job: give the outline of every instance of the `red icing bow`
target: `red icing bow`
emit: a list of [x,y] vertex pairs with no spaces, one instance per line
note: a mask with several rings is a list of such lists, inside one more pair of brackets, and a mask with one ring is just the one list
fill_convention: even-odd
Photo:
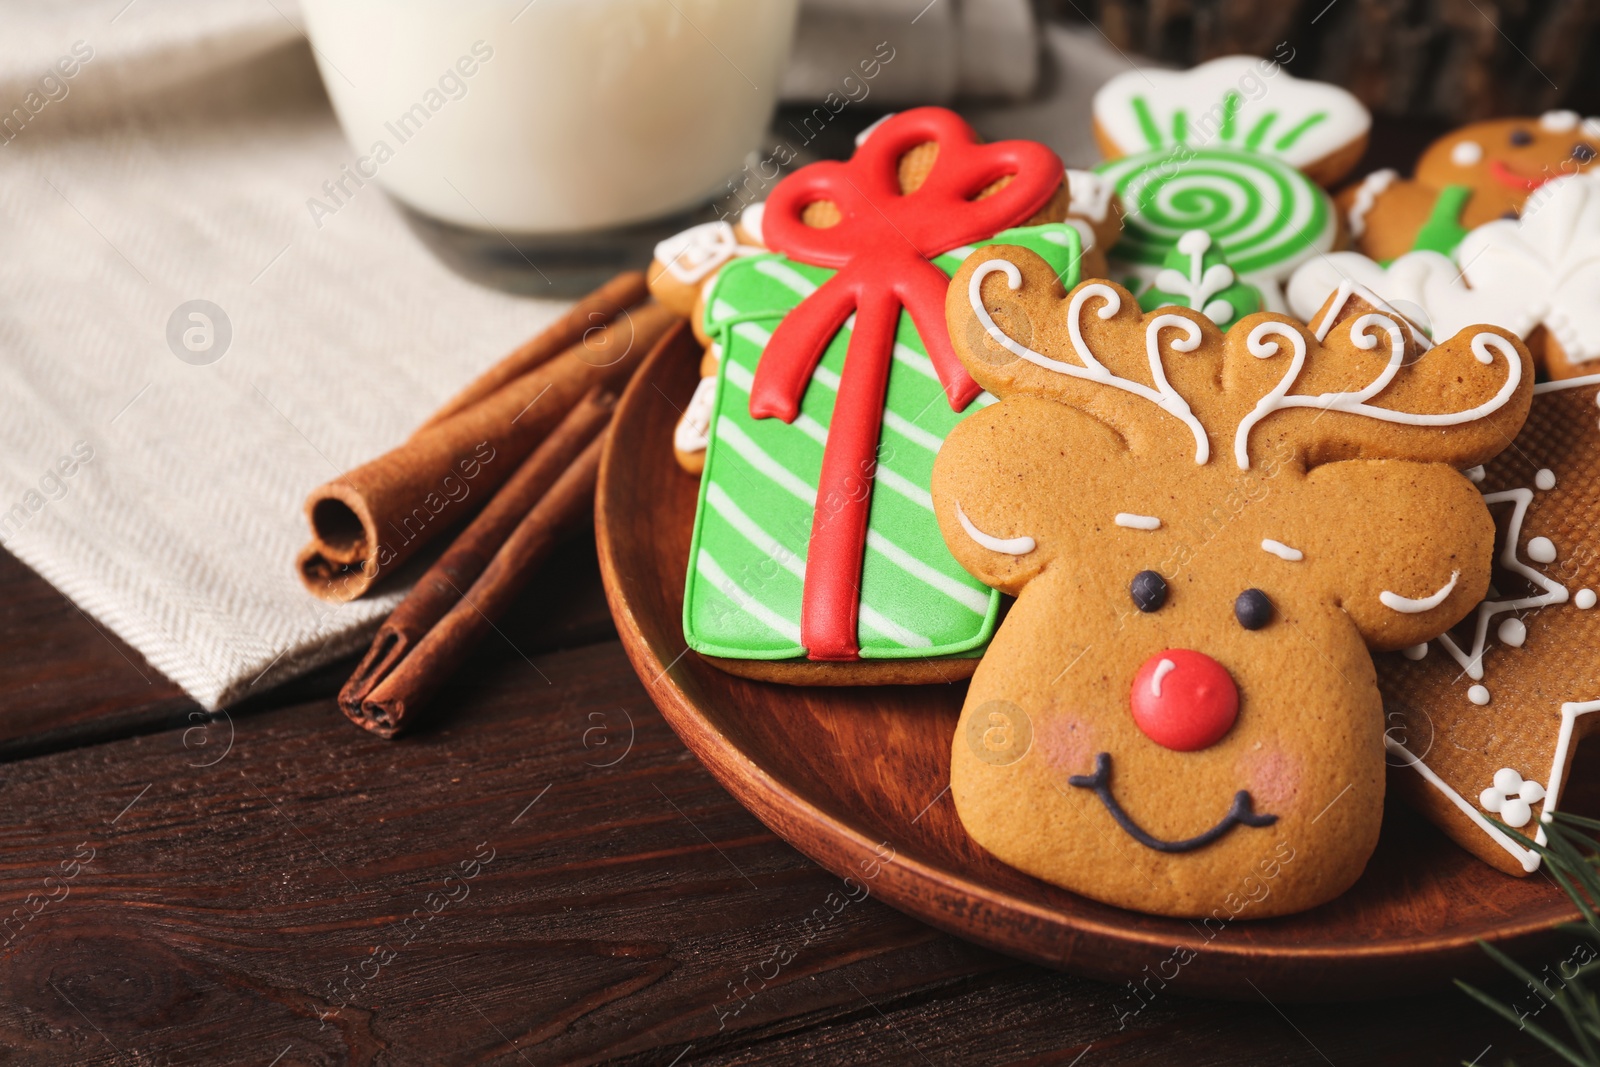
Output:
[[[762,231],[770,247],[802,263],[837,269],[837,273],[789,313],[776,328],[758,364],[751,394],[751,416],[793,422],[810,379],[827,346],[853,313],[856,317],[822,461],[802,599],[801,638],[812,660],[857,660],[859,593],[877,449],[900,309],[909,312],[954,411],[962,410],[981,392],[954,355],[943,314],[948,278],[929,261],[936,256],[1025,222],[1047,203],[1064,178],[1062,161],[1044,145],[1023,140],[980,145],[970,127],[951,110],[920,107],[882,121],[848,162],[827,161],[806,166],[779,182],[766,204]],[[914,193],[901,193],[898,162],[910,149],[929,141],[939,147],[930,175]],[[835,203],[842,217],[836,226],[815,229],[801,222],[803,209],[821,200]],[[984,189],[1006,175],[1013,180],[990,197],[973,199]]]

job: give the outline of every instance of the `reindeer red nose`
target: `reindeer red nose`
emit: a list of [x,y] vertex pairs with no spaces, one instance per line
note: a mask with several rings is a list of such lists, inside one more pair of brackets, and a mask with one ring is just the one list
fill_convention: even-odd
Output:
[[1216,743],[1227,733],[1237,718],[1239,699],[1237,687],[1226,669],[1206,654],[1186,649],[1170,649],[1149,658],[1135,675],[1130,699],[1132,714],[1138,728],[1155,743],[1176,751],[1197,751]]

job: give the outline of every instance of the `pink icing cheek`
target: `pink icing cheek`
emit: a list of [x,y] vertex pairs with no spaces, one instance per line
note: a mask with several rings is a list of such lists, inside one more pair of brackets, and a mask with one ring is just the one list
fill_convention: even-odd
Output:
[[1287,808],[1297,795],[1300,787],[1301,769],[1299,760],[1274,747],[1263,747],[1248,752],[1239,758],[1237,772],[1238,787],[1250,790],[1257,811],[1270,813],[1276,809]]
[[1087,723],[1071,715],[1052,716],[1042,724],[1036,733],[1036,741],[1047,764],[1056,774],[1071,775],[1092,773],[1096,754],[1101,751],[1095,746],[1091,729]]

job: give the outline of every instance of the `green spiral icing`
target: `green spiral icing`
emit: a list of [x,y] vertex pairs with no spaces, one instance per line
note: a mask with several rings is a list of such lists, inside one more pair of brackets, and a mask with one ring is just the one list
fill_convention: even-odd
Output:
[[1300,172],[1279,160],[1262,154],[1223,149],[1175,148],[1123,157],[1100,165],[1096,171],[1113,179],[1126,209],[1123,235],[1111,255],[1125,263],[1161,266],[1183,232],[1205,229],[1240,275],[1266,274],[1280,278],[1316,252],[1330,250],[1335,233],[1334,215],[1327,195]]

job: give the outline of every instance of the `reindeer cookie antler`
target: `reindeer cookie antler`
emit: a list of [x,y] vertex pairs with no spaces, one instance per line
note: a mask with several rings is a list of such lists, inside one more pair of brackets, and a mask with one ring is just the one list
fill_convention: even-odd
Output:
[[[970,257],[953,279],[945,308],[957,354],[977,382],[1001,400],[955,427],[937,457],[932,488],[936,516],[951,552],[977,579],[1018,597],[973,679],[952,753],[952,795],[969,834],[1003,861],[1080,893],[1139,910],[1231,920],[1246,895],[1251,917],[1286,913],[1336,896],[1358,875],[1375,842],[1383,799],[1383,720],[1369,649],[1400,649],[1440,634],[1469,611],[1488,587],[1494,525],[1476,490],[1458,471],[1503,449],[1527,415],[1533,383],[1527,350],[1508,332],[1478,327],[1433,345],[1377,296],[1350,289],[1318,316],[1315,331],[1273,314],[1249,315],[1226,334],[1190,308],[1143,313],[1125,289],[1099,281],[1065,291],[1028,250],[994,245]],[[1029,724],[1027,752],[992,751],[979,724],[995,717]]]

